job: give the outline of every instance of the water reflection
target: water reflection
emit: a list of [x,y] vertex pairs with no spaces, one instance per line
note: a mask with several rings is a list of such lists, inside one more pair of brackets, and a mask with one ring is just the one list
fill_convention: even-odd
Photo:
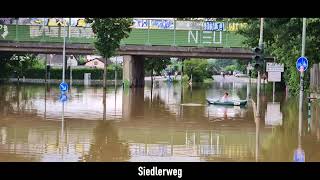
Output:
[[129,146],[126,142],[122,142],[119,138],[118,131],[110,121],[101,121],[99,122],[98,122],[96,127],[94,130],[94,138],[93,142],[90,147],[89,152],[82,157],[83,161],[106,161],[110,162],[115,161],[126,161],[128,160],[130,156],[129,151]]
[[[59,89],[52,86],[26,85],[0,85],[0,161],[292,161],[295,150],[300,146],[306,154],[306,161],[320,161],[319,146],[319,105],[312,103],[311,113],[310,133],[300,133],[304,136],[299,136],[300,130],[306,132],[307,123],[306,113],[299,124],[297,98],[284,99],[284,92],[277,92],[274,99],[277,103],[273,103],[272,92],[263,92],[260,105],[260,119],[254,118],[252,104],[250,103],[244,108],[207,105],[205,98],[220,98],[226,89],[233,98],[246,99],[248,94],[248,85],[239,83],[223,83],[220,89],[220,83],[204,86],[193,84],[192,93],[190,89],[179,84],[170,84],[159,82],[159,86],[152,89],[148,85],[143,89],[126,89],[110,87],[104,92],[103,88],[74,86],[67,102],[63,105],[59,100]],[[282,114],[281,123],[270,121],[270,114],[276,116]],[[254,83],[250,88],[251,97],[256,98]],[[270,108],[270,103],[276,106]],[[190,104],[185,106],[180,104]]]

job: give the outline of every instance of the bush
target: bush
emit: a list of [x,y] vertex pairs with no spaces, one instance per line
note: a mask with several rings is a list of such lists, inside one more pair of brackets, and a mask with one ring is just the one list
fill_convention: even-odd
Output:
[[184,62],[185,72],[188,76],[190,78],[192,73],[192,81],[195,82],[203,82],[204,79],[211,76],[208,74],[207,69],[208,64],[206,60],[198,59],[197,60],[193,59],[192,60],[186,61]]
[[229,65],[225,67],[224,70],[227,71],[232,71],[232,72],[236,70],[237,68],[237,66],[235,65]]
[[[96,80],[102,80],[103,78],[103,69],[84,68],[82,69],[74,68],[76,69],[72,69],[72,78],[75,79],[80,79],[78,80],[84,79],[84,73],[91,73],[91,79]],[[41,68],[31,68],[33,69],[28,69],[25,73],[25,78],[41,79],[45,78],[45,69]],[[62,77],[62,69],[53,68],[51,69],[50,70],[50,78],[53,79],[61,79]],[[107,71],[107,79],[113,80],[115,77],[115,67],[113,66],[108,66]],[[117,67],[117,79],[122,79],[122,68]],[[70,69],[66,69],[66,79],[69,79],[70,73]]]

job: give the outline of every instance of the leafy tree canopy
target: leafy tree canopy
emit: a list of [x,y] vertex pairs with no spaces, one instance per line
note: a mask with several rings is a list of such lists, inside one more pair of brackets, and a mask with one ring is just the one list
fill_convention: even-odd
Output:
[[105,58],[109,58],[115,55],[115,53],[116,49],[120,47],[120,43],[122,39],[129,37],[129,33],[131,32],[131,27],[133,24],[133,20],[130,18],[88,18],[85,20],[89,23],[93,23],[91,25],[96,38],[95,45],[96,48],[100,54],[102,56]]

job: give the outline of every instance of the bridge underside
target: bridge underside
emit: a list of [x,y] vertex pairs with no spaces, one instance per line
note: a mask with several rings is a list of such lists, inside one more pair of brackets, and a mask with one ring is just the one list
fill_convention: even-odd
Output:
[[[156,46],[134,45],[123,45],[118,49],[117,54],[124,56],[123,77],[124,82],[128,84],[131,87],[144,87],[144,58],[148,56],[177,57],[202,58],[231,59],[239,59],[248,61],[252,59],[253,54],[250,49],[244,48],[226,48],[204,47],[188,47],[166,46]],[[19,53],[52,54],[62,54],[63,48],[62,43],[38,43],[30,42],[26,43],[12,42],[0,42],[0,52],[13,52],[17,54]],[[65,49],[67,55],[75,55],[77,54],[88,55],[99,54],[95,49],[93,44],[67,44]],[[269,60],[273,60],[273,58],[267,58],[267,62]]]
[[[156,46],[134,45],[122,45],[118,50],[117,55],[127,55],[150,56],[156,56],[179,57],[204,58],[230,59],[234,59],[251,60],[253,54],[250,49],[246,48],[232,48],[198,47],[188,47],[166,46]],[[40,43],[28,42],[30,43],[22,42],[0,42],[0,52],[28,53],[43,54],[62,54],[63,48],[62,43]],[[86,55],[99,54],[95,49],[93,44],[66,44],[66,55]],[[272,58],[266,58],[269,59],[274,59]]]

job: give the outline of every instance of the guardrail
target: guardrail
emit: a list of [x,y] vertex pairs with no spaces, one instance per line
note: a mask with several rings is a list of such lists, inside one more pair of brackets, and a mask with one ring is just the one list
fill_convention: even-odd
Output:
[[[136,22],[130,34],[129,38],[123,39],[121,42],[122,45],[153,45],[176,46],[205,47],[245,47],[242,43],[244,37],[235,33],[235,27],[231,23],[225,22],[197,21],[177,21],[173,20],[173,25],[154,23],[152,19],[145,19],[147,23],[141,22]],[[40,42],[53,43],[62,43],[64,35],[66,36],[67,43],[79,43],[90,44],[94,42],[95,39],[91,27],[57,26],[31,25],[12,25],[14,24],[6,25],[4,24],[0,26],[0,41],[31,42],[35,42],[42,43]]]

